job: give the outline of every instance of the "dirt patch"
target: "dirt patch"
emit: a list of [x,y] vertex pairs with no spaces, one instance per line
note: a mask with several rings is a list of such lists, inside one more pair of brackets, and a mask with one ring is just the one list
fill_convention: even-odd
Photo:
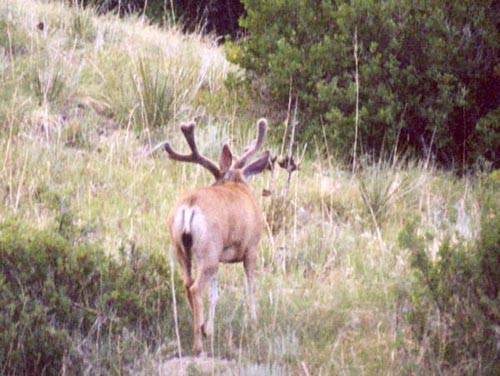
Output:
[[184,357],[180,358],[174,358],[158,363],[155,371],[159,375],[193,376],[196,375],[222,375],[226,376],[238,374],[238,370],[237,363],[234,361],[208,357]]

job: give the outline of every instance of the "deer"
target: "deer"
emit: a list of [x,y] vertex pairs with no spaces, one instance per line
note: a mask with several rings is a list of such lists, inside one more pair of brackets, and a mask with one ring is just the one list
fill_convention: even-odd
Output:
[[[190,154],[181,154],[173,150],[169,142],[165,143],[164,148],[171,160],[199,164],[210,172],[216,180],[212,185],[196,189],[184,195],[174,207],[168,220],[168,226],[175,256],[180,267],[181,275],[192,315],[193,325],[193,355],[203,354],[203,337],[213,337],[215,310],[219,295],[218,290],[217,274],[220,263],[243,263],[246,279],[247,298],[251,319],[256,322],[257,317],[255,303],[255,272],[258,253],[258,246],[264,226],[264,218],[263,213],[248,183],[248,178],[272,168],[274,160],[268,150],[253,161],[254,156],[262,146],[267,133],[267,120],[262,118],[257,123],[257,137],[254,141],[238,159],[234,157],[228,144],[223,144],[219,164],[200,154],[195,139],[195,123],[191,122],[180,127],[186,141],[190,149]],[[203,293],[210,283],[211,288],[208,320],[204,321]],[[192,271],[193,260],[196,262],[196,272]]]

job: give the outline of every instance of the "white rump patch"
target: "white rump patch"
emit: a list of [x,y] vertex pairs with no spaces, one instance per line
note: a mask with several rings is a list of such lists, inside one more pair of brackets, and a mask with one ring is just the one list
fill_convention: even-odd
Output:
[[174,218],[173,224],[176,237],[180,239],[183,233],[190,234],[192,235],[193,241],[194,244],[198,243],[203,240],[205,236],[207,227],[205,217],[199,207],[195,206],[190,207],[186,205],[181,205],[177,211]]

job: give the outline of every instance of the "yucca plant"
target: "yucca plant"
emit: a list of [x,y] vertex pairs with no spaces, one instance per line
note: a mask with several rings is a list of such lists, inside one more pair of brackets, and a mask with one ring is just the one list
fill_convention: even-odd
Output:
[[172,115],[173,110],[172,105],[174,101],[174,91],[168,76],[161,72],[158,61],[154,62],[149,61],[142,57],[137,60],[137,70],[136,74],[133,78],[135,92],[139,100],[139,114],[140,120],[144,127],[149,128],[157,128],[163,126]]
[[391,209],[398,200],[412,191],[416,185],[412,183],[410,176],[404,172],[399,164],[392,164],[380,161],[372,165],[368,166],[357,176],[358,182],[358,187],[366,209],[374,225],[380,227],[388,217]]
[[50,103],[55,103],[61,99],[66,85],[65,77],[62,68],[62,64],[52,64],[43,62],[39,64],[35,64],[28,78],[29,82],[28,84],[32,94],[36,98],[39,105]]

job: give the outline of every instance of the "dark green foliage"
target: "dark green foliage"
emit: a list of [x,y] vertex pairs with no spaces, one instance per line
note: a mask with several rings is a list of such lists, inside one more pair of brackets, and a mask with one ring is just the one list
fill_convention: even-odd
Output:
[[70,2],[74,5],[86,7],[90,6],[95,8],[100,13],[114,12],[122,16],[135,13],[145,14],[149,18],[158,22],[170,18],[172,12],[166,12],[170,10],[170,1],[165,2],[164,0],[83,0],[75,0]]
[[485,189],[483,207],[481,236],[475,245],[462,244],[446,240],[440,247],[436,260],[430,260],[426,248],[427,242],[424,237],[417,235],[417,221],[409,223],[399,237],[400,245],[411,250],[411,264],[415,271],[416,280],[410,294],[411,308],[407,316],[415,337],[423,348],[428,364],[437,369],[450,369],[452,373],[467,374],[498,374],[500,357],[495,329],[500,323],[500,299],[498,294],[500,255],[500,218],[498,214],[500,208],[499,195],[500,183],[497,178],[496,182],[488,181]]
[[[477,144],[475,151],[476,155],[475,156],[477,161],[481,163],[482,162],[496,161],[499,159],[500,141],[500,108],[498,108],[490,112],[485,116],[479,120],[476,130],[477,134],[476,140]],[[477,167],[484,167],[480,165]]]
[[214,33],[222,37],[230,36],[235,37],[239,35],[241,31],[239,26],[238,21],[244,10],[242,2],[238,0],[225,1],[217,0],[173,0],[175,13],[180,21],[184,24],[185,30],[192,31],[199,28],[208,33]]
[[[297,99],[301,113],[300,134],[304,140],[313,135],[323,139],[323,125],[327,139],[340,156],[349,158],[353,153],[356,87],[355,81],[354,37],[357,33],[360,78],[359,137],[361,151],[377,154],[397,148],[398,152],[408,150],[423,156],[432,155],[446,166],[467,166],[481,155],[498,165],[498,151],[489,146],[497,135],[479,131],[478,122],[500,106],[500,77],[498,73],[499,35],[496,16],[500,11],[498,2],[484,1],[447,2],[443,1],[335,1],[291,0],[283,1],[244,0],[247,16],[240,23],[250,34],[241,44],[242,52],[233,54],[234,61],[265,80],[271,95],[286,108],[290,94]],[[490,122],[483,125],[488,129],[496,125]]]
[[75,335],[91,338],[98,332],[109,336],[118,335],[125,329],[143,335],[145,341],[164,338],[172,333],[170,273],[165,257],[136,249],[133,245],[127,252],[124,247],[116,257],[109,256],[99,247],[87,244],[76,244],[53,231],[36,231],[16,223],[5,223],[0,226],[0,333],[0,369],[6,374],[60,374],[63,366],[73,373],[80,373],[84,356],[76,349],[72,339]]
[[158,0],[76,0],[77,5],[89,6],[90,5],[95,7],[101,12],[116,12],[122,15],[133,13],[143,13],[153,21],[161,23],[167,21],[171,22],[174,18],[183,24],[185,31],[192,31],[200,29],[208,33],[214,32],[218,35],[222,37],[229,35],[235,38],[240,32],[240,28],[238,24],[239,17],[243,14],[244,10],[243,4],[239,1],[201,0],[176,0],[170,1]]

